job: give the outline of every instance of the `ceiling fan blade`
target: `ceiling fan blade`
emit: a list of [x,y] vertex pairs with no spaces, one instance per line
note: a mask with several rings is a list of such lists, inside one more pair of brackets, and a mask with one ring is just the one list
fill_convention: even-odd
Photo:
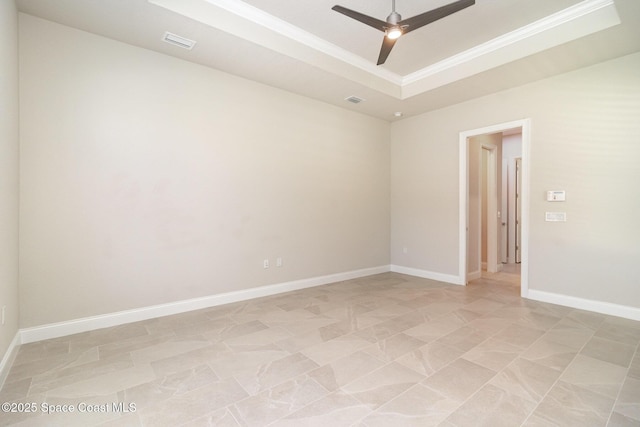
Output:
[[383,40],[383,44],[382,44],[377,64],[378,65],[384,64],[384,63],[389,55],[397,39],[389,39],[388,37],[384,37]]
[[475,0],[460,0],[455,2],[410,18],[404,19],[398,23],[404,28],[403,33],[404,34],[414,30],[452,14],[475,4]]
[[385,27],[389,25],[384,21],[374,18],[352,10],[338,5],[336,5],[331,9],[345,15],[360,22],[370,26],[376,29],[385,32]]

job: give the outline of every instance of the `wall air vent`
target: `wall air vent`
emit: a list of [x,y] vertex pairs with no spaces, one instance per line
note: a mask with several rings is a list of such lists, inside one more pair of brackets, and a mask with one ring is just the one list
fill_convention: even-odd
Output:
[[345,100],[352,103],[357,104],[361,102],[365,101],[365,100],[356,96],[350,96],[346,98],[345,99]]
[[177,35],[169,32],[165,32],[163,37],[163,41],[188,50],[191,50],[196,43],[197,42]]

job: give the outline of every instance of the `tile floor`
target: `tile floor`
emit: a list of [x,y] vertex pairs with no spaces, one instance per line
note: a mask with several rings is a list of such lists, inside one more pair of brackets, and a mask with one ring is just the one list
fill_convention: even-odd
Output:
[[[37,413],[0,413],[0,425],[55,426],[343,426],[373,427],[378,426],[640,426],[640,322],[521,299],[518,286],[509,277],[488,275],[465,288],[393,273],[387,273],[315,288],[39,342],[22,346],[0,395],[0,402],[35,403]],[[76,412],[44,414],[42,409],[63,410],[69,404]]]

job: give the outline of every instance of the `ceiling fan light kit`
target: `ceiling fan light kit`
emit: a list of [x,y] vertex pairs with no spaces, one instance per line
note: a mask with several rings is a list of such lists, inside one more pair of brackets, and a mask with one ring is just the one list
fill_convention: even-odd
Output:
[[464,9],[475,4],[475,0],[459,0],[449,4],[407,19],[403,20],[400,14],[395,11],[395,0],[392,0],[392,11],[385,21],[383,21],[338,5],[336,5],[331,9],[360,22],[370,26],[385,33],[385,35],[378,59],[377,65],[384,64],[396,41],[401,36],[421,27]]
[[403,33],[401,28],[397,27],[392,27],[387,30],[385,34],[387,38],[392,39],[396,39],[400,37]]

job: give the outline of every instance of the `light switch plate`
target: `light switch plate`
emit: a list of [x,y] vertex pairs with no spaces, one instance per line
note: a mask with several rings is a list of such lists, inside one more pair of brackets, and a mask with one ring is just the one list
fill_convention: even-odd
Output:
[[562,190],[550,190],[552,191],[547,191],[547,201],[554,202],[566,201],[566,191]]
[[566,212],[545,212],[545,221],[550,222],[566,222]]

